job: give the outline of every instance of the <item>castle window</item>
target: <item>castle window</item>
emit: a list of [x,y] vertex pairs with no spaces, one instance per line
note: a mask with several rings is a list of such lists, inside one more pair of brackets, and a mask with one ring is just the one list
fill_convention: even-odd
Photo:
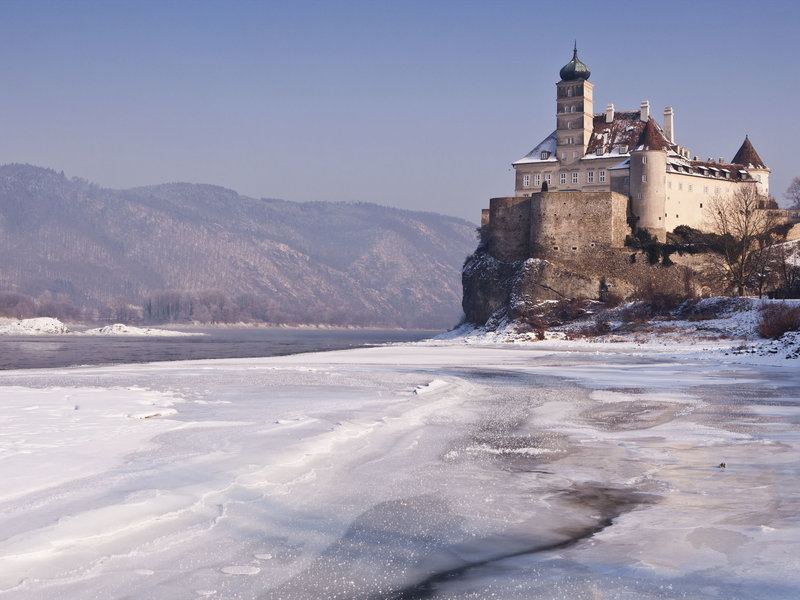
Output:
[[624,179],[624,185],[629,185],[630,183],[630,177],[628,176],[627,175]]
[[643,198],[642,192],[639,192],[638,195],[638,199],[641,200],[642,200],[642,196]]
[[688,191],[691,192],[693,191],[693,186],[694,185],[690,184],[688,186]]
[[551,175],[550,173],[546,173],[545,176],[545,181],[548,185],[548,187],[551,183]]
[[603,183],[606,179],[606,174],[605,170],[600,170],[599,173],[599,182]]
[[572,123],[570,120],[567,124],[567,128],[570,129],[572,128]]
[[602,156],[603,152],[603,148],[602,147],[598,147],[596,150],[596,155],[598,156]]
[[575,151],[573,153],[573,158],[578,158],[578,153],[579,152]]
[[642,182],[647,182],[647,175],[642,175]]
[[571,97],[575,94],[574,93],[573,88],[568,88],[567,93],[568,96]]
[[535,174],[534,177],[534,186],[537,187],[541,185],[541,175],[539,174]]
[[647,156],[642,156],[642,164],[647,164]]
[[587,174],[587,183],[594,183],[594,171],[588,171]]
[[566,160],[566,152],[562,152],[562,160]]
[[703,203],[700,203],[699,206],[702,210],[703,207]]
[[669,189],[673,188],[672,187],[672,183],[671,181],[667,183],[668,190]]
[[523,176],[523,187],[528,188],[530,185],[530,175],[527,174]]
[[579,175],[578,172],[573,172],[572,175],[571,179],[573,184],[579,183],[578,182]]
[[683,189],[683,184],[681,183],[678,184],[678,189],[681,190]]
[[573,251],[577,251],[578,248],[574,246],[572,248]]
[[575,112],[576,111],[576,107],[574,106],[575,105],[571,106],[571,112]]
[[718,194],[720,193],[720,189],[721,188],[717,187],[715,189],[715,194],[719,195]]
[[704,194],[708,194],[709,190],[708,186],[704,186]]
[[561,185],[566,184],[566,173],[561,173],[560,176],[560,183],[563,184]]
[[559,247],[557,246],[553,246],[553,250],[557,251],[558,249],[559,251]]
[[542,160],[546,160],[549,158],[550,154],[550,152],[548,151],[542,151],[541,154],[541,158]]

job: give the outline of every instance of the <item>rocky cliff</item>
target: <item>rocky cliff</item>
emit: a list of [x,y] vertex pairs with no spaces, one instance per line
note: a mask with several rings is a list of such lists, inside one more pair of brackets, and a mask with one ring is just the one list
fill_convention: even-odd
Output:
[[600,301],[619,300],[646,293],[691,294],[695,285],[692,269],[677,265],[666,267],[659,264],[651,265],[645,253],[629,249],[599,249],[591,254],[584,254],[574,259],[557,261],[552,259],[530,258],[513,262],[504,262],[493,257],[482,244],[465,262],[462,272],[463,297],[462,302],[466,322],[480,326],[505,320],[525,320],[541,313],[543,305],[549,301],[561,301],[579,298]]

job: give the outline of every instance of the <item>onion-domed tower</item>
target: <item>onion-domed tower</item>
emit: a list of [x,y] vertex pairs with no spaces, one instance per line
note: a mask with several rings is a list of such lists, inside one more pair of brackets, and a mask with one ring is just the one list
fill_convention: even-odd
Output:
[[566,171],[566,185],[558,185],[558,189],[569,189],[572,178],[570,172],[577,170],[579,161],[584,155],[593,130],[593,85],[588,80],[591,73],[587,65],[579,60],[575,43],[571,61],[560,70],[561,79],[557,84],[557,152],[562,174]]
[[591,73],[587,65],[586,65],[578,59],[576,42],[575,41],[573,57],[571,61],[560,70],[560,75],[561,81],[567,81],[588,80]]

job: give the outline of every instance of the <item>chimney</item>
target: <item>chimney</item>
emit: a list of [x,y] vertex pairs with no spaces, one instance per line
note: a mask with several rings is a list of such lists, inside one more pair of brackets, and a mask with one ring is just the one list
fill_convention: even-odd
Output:
[[650,112],[649,100],[644,100],[641,102],[640,115],[640,119],[642,122],[646,122],[649,120]]
[[675,143],[674,128],[674,113],[672,107],[666,107],[664,110],[664,133],[666,137],[671,143]]
[[718,160],[719,163],[723,163],[725,162],[723,157],[719,157]]
[[606,115],[605,122],[608,124],[612,123],[614,118],[614,104],[610,103],[611,104],[607,104],[606,111]]

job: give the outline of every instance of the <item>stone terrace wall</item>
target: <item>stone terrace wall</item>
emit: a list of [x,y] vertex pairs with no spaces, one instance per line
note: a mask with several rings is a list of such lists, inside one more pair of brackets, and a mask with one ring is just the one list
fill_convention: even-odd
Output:
[[506,262],[512,262],[530,257],[530,244],[529,235],[531,224],[530,197],[500,197],[490,199],[489,218],[489,233],[487,241],[490,254],[499,260]]
[[534,194],[531,198],[530,232],[531,248],[531,256],[542,258],[565,259],[585,253],[595,253],[602,248],[623,248],[626,237],[630,232],[627,222],[627,197],[613,192],[582,193],[578,192],[545,192]]

